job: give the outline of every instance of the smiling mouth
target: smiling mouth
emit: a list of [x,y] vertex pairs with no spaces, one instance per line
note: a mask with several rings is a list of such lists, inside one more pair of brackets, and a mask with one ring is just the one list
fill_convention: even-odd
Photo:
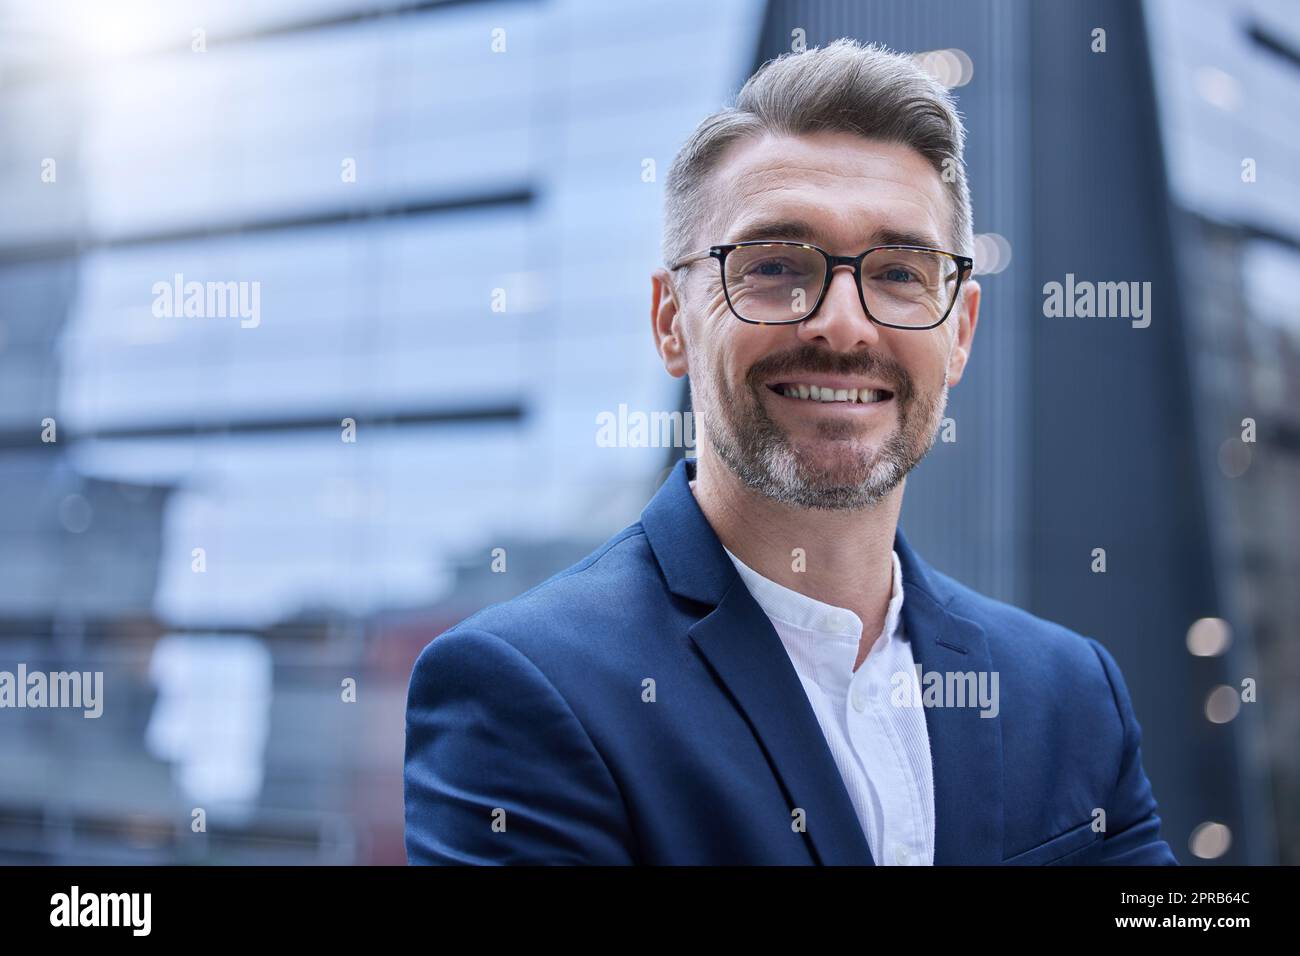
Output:
[[890,390],[863,388],[836,389],[800,383],[774,383],[766,386],[772,391],[784,397],[812,402],[869,405],[883,403],[894,396]]

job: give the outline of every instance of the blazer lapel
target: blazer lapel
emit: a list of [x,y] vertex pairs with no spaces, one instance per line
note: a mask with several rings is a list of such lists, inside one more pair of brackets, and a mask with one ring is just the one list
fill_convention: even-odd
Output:
[[642,514],[642,525],[673,593],[715,608],[691,626],[688,633],[753,730],[793,808],[803,809],[807,836],[820,863],[828,865],[873,865],[874,861],[840,774],[797,674],[770,621],[748,591],[697,504],[687,482],[693,478],[694,460],[682,459]]
[[[932,761],[935,805],[935,865],[999,865],[1002,861],[1003,835],[1003,793],[1001,716],[983,717],[978,706],[929,707],[925,709]],[[899,555],[904,587],[903,617],[905,636],[911,641],[914,659],[924,675],[932,673],[946,683],[949,674],[992,674],[992,664],[985,632],[979,624],[946,609],[953,595],[912,549],[898,529],[894,546]]]
[[841,776],[803,687],[785,649],[767,617],[738,576],[716,609],[690,628],[690,636],[745,715],[785,789],[792,808],[802,808],[807,833],[823,865],[872,865],[874,861]]

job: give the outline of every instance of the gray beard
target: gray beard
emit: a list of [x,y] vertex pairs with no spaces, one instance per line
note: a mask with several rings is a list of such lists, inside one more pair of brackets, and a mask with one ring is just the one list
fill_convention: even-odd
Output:
[[[697,412],[702,420],[704,435],[711,448],[746,487],[782,505],[819,510],[857,510],[876,505],[895,489],[932,447],[946,407],[948,388],[946,378],[939,395],[919,395],[908,387],[894,394],[900,423],[879,449],[845,475],[841,467],[835,474],[804,462],[782,429],[772,420],[748,383],[743,388],[744,402],[739,401],[716,373]],[[852,433],[847,425],[838,430],[844,437]],[[828,425],[827,438],[835,436]]]

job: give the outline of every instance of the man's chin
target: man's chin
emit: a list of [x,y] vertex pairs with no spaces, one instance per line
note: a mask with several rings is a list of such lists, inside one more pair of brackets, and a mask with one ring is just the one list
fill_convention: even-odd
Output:
[[790,506],[808,509],[830,511],[855,511],[877,504],[893,489],[881,487],[873,483],[851,483],[839,484],[829,481],[799,482],[784,485],[770,494],[774,499]]
[[880,449],[874,446],[866,447],[859,441],[843,441],[816,439],[787,445],[787,456],[794,466],[794,470],[808,481],[828,486],[857,485],[866,480],[879,460]]
[[822,440],[786,447],[782,462],[770,471],[774,476],[783,475],[787,480],[778,482],[803,499],[822,497],[828,502],[841,502],[836,507],[843,507],[845,501],[862,500],[877,500],[890,491],[905,477],[907,469],[900,469],[896,461],[891,464],[890,458],[879,446],[863,447],[861,443],[831,442]]

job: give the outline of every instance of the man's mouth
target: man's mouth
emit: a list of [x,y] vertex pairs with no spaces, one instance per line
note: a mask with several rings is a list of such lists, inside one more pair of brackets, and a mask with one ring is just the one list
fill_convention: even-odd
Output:
[[778,394],[792,399],[826,403],[837,403],[871,405],[887,401],[893,397],[893,392],[887,389],[875,388],[837,388],[797,382],[770,383],[767,387]]

